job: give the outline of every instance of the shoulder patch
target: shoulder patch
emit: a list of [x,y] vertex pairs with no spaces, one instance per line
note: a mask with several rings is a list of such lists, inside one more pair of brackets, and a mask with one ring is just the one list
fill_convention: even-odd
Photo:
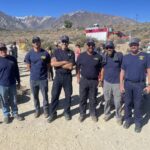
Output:
[[42,60],[45,60],[46,58],[45,54],[44,56],[43,54],[41,57]]
[[144,60],[145,56],[142,55],[140,56],[139,57],[140,60]]
[[100,59],[96,57],[92,58],[95,60],[99,60]]

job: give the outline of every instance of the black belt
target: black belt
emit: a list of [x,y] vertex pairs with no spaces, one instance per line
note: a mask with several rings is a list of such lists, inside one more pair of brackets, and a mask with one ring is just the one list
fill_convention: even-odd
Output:
[[145,80],[140,80],[142,81],[138,80],[140,81],[134,81],[126,79],[125,81],[133,83],[138,83],[145,82]]
[[83,79],[92,80],[98,80],[98,78],[90,78],[84,77],[82,76]]
[[56,75],[71,75],[71,72],[61,73],[63,72],[57,72]]

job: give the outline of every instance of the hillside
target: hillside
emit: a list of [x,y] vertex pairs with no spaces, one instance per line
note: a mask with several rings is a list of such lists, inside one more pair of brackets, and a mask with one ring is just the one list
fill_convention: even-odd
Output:
[[87,27],[95,23],[97,23],[101,25],[99,26],[117,25],[121,24],[126,25],[133,25],[136,23],[135,20],[130,20],[132,19],[122,17],[109,15],[105,14],[98,14],[90,12],[84,11],[79,11],[71,13],[58,17],[60,18],[56,18],[49,16],[40,17],[38,16],[30,16],[20,17],[10,16],[2,12],[0,12],[0,27],[3,28],[11,30],[17,30],[15,29],[26,30],[37,30],[52,29],[56,28],[54,29],[62,28],[64,25],[64,21],[67,20],[71,21],[73,24],[73,28],[80,28]]

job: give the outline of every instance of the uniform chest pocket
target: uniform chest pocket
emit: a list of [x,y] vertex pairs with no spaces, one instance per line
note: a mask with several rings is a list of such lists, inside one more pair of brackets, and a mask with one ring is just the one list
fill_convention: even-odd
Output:
[[115,68],[116,67],[122,66],[121,65],[120,61],[115,61],[114,64]]
[[73,54],[69,53],[67,54],[68,58],[71,58],[73,56],[71,55]]
[[43,54],[40,58],[42,62],[45,62],[46,60],[46,56],[44,55]]
[[97,58],[93,58],[93,65],[96,66],[100,65],[100,60]]
[[64,57],[66,59],[64,60],[70,61],[72,57],[72,54],[70,53],[66,53]]
[[37,59],[33,59],[32,62],[33,64],[37,64],[39,60]]
[[146,70],[146,64],[145,60],[139,60],[137,64],[136,64],[138,68],[143,68],[143,66]]

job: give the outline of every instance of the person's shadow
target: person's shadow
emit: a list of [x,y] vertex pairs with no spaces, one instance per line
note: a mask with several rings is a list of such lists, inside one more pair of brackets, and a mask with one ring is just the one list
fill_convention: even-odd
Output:
[[[71,112],[72,116],[73,116],[79,113],[79,107],[74,108],[73,110],[72,107],[78,105],[79,106],[79,96],[78,95],[74,95],[71,97]],[[64,99],[60,99],[59,102],[58,109],[56,110],[64,109],[65,99],[64,97]],[[65,114],[63,113],[57,116],[57,118],[59,118],[63,116]]]
[[[96,98],[96,105],[97,117],[100,117],[103,113],[104,108],[103,104],[104,100],[104,96],[102,95]],[[77,115],[75,114],[80,114],[79,104],[80,100],[80,99],[79,95],[76,95],[72,96],[72,99],[71,106],[76,106],[77,105],[79,106],[74,109],[71,109],[71,112],[72,116]],[[87,101],[87,107],[86,112],[89,108],[89,99],[87,99],[88,103]],[[86,113],[86,117],[89,117],[91,115],[88,113]]]
[[[79,114],[79,102],[80,98],[79,100],[79,95],[73,95],[71,98],[71,112],[72,116],[77,115],[75,114]],[[103,95],[101,95],[101,96],[97,98],[97,113],[98,117],[102,115],[101,114],[103,113],[103,107],[102,103],[104,100]],[[65,102],[65,98],[59,100],[59,104],[57,110],[65,109],[64,108]],[[22,114],[23,116],[27,116],[34,113],[35,111],[36,110],[31,110]],[[64,112],[60,114],[56,117],[58,118],[61,118],[64,114]],[[89,108],[89,103],[87,103],[87,111]],[[41,115],[43,112],[43,110],[41,106],[40,111],[41,109]],[[49,111],[51,108],[51,102],[49,105]],[[86,116],[89,117],[89,113],[87,113]],[[76,105],[78,106],[72,109],[73,106],[77,106]]]
[[[96,103],[97,117],[100,117],[103,113],[103,109],[104,109],[103,105],[104,99],[103,95],[100,96],[96,98]],[[77,105],[79,106],[74,109],[71,109],[71,112],[72,116],[77,115],[75,114],[80,114],[79,103],[80,100],[79,95],[75,95],[72,97],[72,101],[71,106],[73,106]],[[89,101],[87,98],[88,103],[87,101],[87,107],[86,112],[89,108]],[[91,115],[88,113],[86,113],[86,117],[89,117]]]
[[150,118],[150,93],[149,95],[145,95],[143,101],[142,109],[143,119],[143,126],[147,124],[149,122]]
[[27,103],[30,99],[30,89],[24,89],[26,90],[22,91],[22,93],[18,93],[17,96],[17,104],[19,105],[20,104]]
[[99,95],[101,96],[97,97],[97,116],[99,117],[103,114],[104,110],[104,103],[105,99],[104,101],[104,95]]
[[[71,97],[71,107],[72,108],[72,106],[79,105],[79,96],[77,95],[75,95]],[[64,108],[65,101],[64,103],[65,99],[64,97],[63,99],[59,99],[59,104],[57,110],[65,109]],[[35,112],[34,108],[33,110],[28,111],[21,114],[23,116],[27,116],[34,113]],[[74,109],[70,109],[72,110],[71,111],[72,116],[78,113],[79,113],[79,107],[78,107]],[[57,115],[57,118],[59,118],[63,116],[64,114],[65,113],[60,113],[62,114]],[[43,107],[41,105],[40,109],[42,115],[43,113]],[[51,102],[49,105],[49,111],[51,108]]]

